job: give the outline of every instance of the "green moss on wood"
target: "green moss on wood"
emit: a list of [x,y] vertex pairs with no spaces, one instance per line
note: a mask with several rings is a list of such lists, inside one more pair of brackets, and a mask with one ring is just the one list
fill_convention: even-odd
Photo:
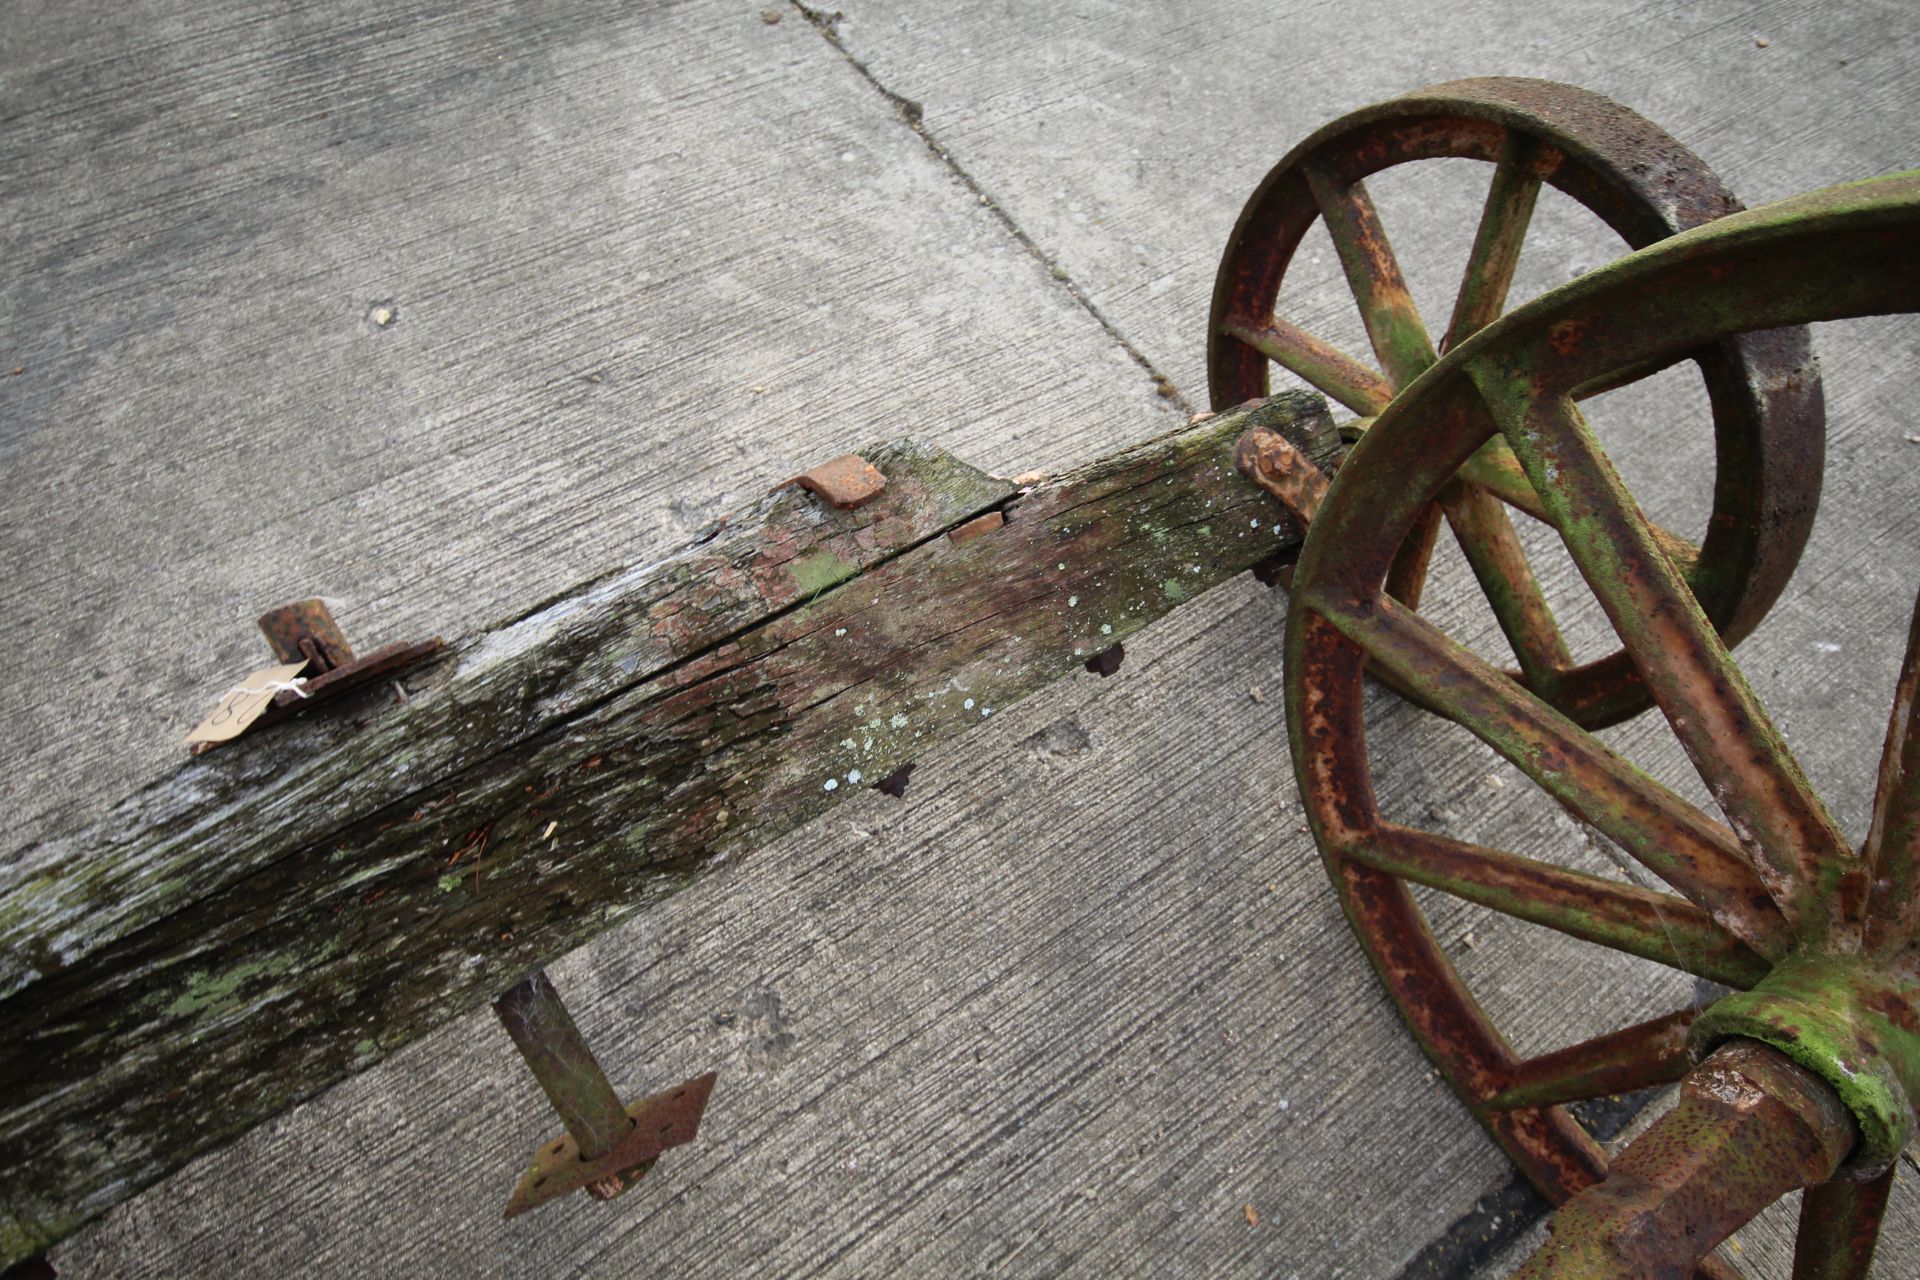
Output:
[[[956,546],[942,535],[1012,492],[924,444],[900,443],[868,454],[889,476],[888,492],[864,509],[839,513],[786,490],[654,569],[611,577],[455,647],[399,710],[373,696],[184,766],[176,783],[133,798],[102,828],[62,836],[38,853],[33,872],[1,885],[0,1077],[22,1084],[0,1103],[0,1166],[41,1170],[33,1184],[0,1191],[10,1258],[39,1247],[197,1154],[490,998],[530,970],[683,887],[718,858],[752,849],[1027,696],[1171,608],[1288,544],[1276,504],[1232,473],[1231,450],[1245,417],[1229,414],[1066,475],[1005,506],[1006,526]],[[1289,412],[1332,442],[1318,400],[1300,398]],[[772,574],[756,571],[773,544],[793,551]]]
[[794,581],[802,593],[809,596],[817,595],[834,587],[854,576],[857,570],[831,551],[820,550],[794,560],[790,569]]

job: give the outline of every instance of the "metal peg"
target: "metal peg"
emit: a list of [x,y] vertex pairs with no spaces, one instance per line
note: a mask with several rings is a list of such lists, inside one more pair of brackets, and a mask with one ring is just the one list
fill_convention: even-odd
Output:
[[544,971],[537,971],[495,1002],[494,1010],[568,1132],[540,1147],[509,1200],[504,1214],[508,1219],[582,1187],[595,1199],[609,1200],[636,1185],[664,1150],[693,1141],[718,1073],[710,1072],[624,1107]]

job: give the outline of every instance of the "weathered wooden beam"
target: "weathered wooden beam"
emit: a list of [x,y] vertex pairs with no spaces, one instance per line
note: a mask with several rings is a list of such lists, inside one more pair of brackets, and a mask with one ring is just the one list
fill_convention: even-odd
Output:
[[668,559],[600,580],[459,644],[415,678],[404,706],[371,694],[290,722],[183,766],[88,828],[14,852],[0,869],[0,1260],[27,1256],[174,1168],[496,995],[529,971],[685,885],[694,875],[750,851],[1083,664],[1187,599],[1299,542],[1279,504],[1234,473],[1234,443],[1253,417],[1285,430],[1323,464],[1339,447],[1319,397],[1292,394],[1143,444],[1022,492],[914,441],[867,452],[888,483],[878,499],[846,512],[795,489],[780,490]]

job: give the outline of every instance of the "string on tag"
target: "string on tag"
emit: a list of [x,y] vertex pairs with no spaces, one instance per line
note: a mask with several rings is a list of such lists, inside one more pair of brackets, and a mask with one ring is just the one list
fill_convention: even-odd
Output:
[[243,685],[231,687],[223,697],[231,697],[237,694],[252,695],[282,691],[293,691],[299,698],[306,699],[311,696],[301,687],[307,682],[308,677],[296,677],[288,681],[268,680],[262,687],[254,688]]

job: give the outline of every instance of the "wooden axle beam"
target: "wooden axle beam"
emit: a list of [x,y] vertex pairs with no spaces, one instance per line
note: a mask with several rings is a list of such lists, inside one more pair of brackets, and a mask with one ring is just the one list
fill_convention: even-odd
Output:
[[864,453],[886,479],[880,494],[846,511],[796,487],[779,490],[667,559],[589,583],[502,626],[465,638],[409,680],[410,700],[360,694],[182,766],[93,825],[17,851],[0,870],[0,1264],[30,1255],[184,1163],[490,999],[541,965],[662,899],[702,872],[751,851],[1085,663],[1184,601],[1297,544],[1301,534],[1278,503],[1234,472],[1235,440],[1256,420],[1281,427],[1323,465],[1340,447],[1319,397],[1294,394],[1158,438],[1022,492],[924,444],[901,440]]

